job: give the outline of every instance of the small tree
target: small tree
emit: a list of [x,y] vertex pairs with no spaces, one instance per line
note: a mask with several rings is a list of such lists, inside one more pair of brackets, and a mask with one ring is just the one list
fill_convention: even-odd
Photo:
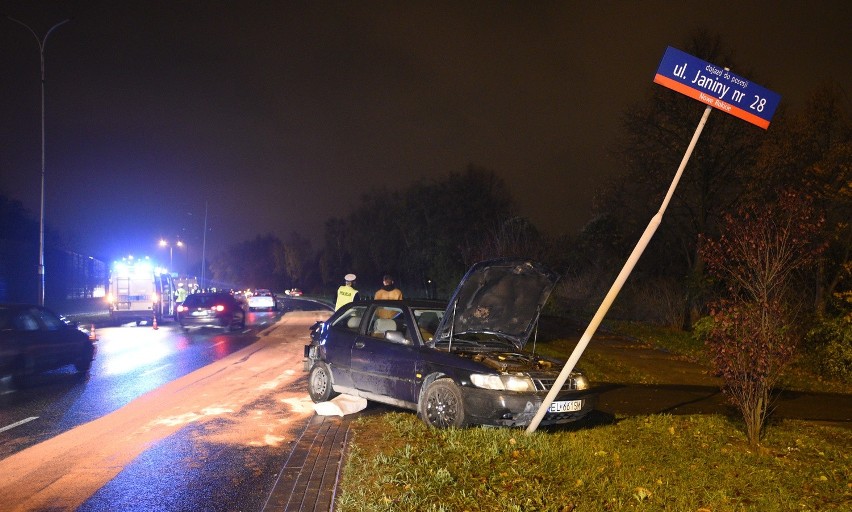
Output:
[[814,211],[810,199],[791,192],[781,193],[776,205],[756,205],[741,209],[736,216],[728,214],[724,218],[721,236],[715,240],[701,237],[701,252],[707,263],[708,271],[724,285],[723,296],[711,306],[713,325],[706,341],[716,370],[724,380],[726,393],[742,414],[750,444],[758,445],[766,418],[771,412],[772,391],[795,353],[798,337],[795,327],[796,302],[790,291],[797,272],[810,264],[818,251],[812,242],[822,225],[822,220]]

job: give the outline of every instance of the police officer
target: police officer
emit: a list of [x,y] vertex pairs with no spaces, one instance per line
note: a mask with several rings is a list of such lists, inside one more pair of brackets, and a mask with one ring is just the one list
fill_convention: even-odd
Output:
[[183,303],[186,300],[188,293],[183,283],[179,283],[178,286],[176,301],[179,304]]
[[337,293],[337,298],[335,308],[336,311],[348,303],[352,302],[358,298],[358,290],[353,287],[356,279],[356,274],[349,273],[344,277],[345,281],[345,284],[339,287]]

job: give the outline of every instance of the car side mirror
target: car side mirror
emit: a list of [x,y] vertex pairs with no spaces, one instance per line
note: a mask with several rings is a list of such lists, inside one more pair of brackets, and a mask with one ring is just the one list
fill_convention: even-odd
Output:
[[404,337],[401,331],[385,331],[385,339],[392,342],[397,343],[404,345],[412,345],[413,343],[412,341],[405,338]]

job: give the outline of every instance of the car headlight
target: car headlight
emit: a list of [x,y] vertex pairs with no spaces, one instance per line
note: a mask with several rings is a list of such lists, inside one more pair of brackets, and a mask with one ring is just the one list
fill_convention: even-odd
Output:
[[471,374],[471,381],[474,386],[485,389],[513,391],[518,392],[535,392],[535,385],[530,377],[522,374],[515,375],[503,374],[498,375],[490,374]]

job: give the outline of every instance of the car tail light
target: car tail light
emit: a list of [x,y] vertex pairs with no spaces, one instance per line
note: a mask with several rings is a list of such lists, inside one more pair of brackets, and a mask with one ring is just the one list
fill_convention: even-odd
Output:
[[177,312],[182,312],[187,311],[188,308],[182,305],[178,305],[177,308]]
[[217,305],[212,308],[213,309],[218,312],[221,312],[225,310],[225,307],[222,305]]

